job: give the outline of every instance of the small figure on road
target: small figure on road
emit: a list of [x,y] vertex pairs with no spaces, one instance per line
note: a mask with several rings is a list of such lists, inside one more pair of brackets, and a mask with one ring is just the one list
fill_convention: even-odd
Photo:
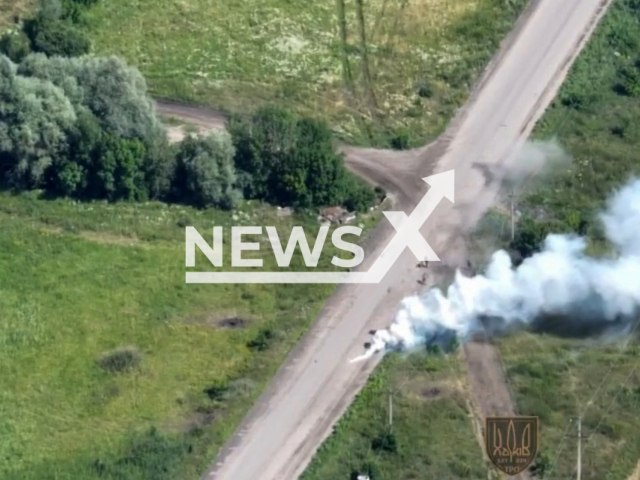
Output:
[[427,260],[422,260],[424,261],[420,261],[417,266],[419,268],[428,268],[429,264],[429,261]]
[[473,264],[469,261],[471,260],[467,260],[466,263],[467,274],[471,276],[475,276],[477,274],[477,270],[473,267]]
[[426,284],[426,275],[427,274],[423,273],[421,279],[417,281],[417,283],[423,286]]

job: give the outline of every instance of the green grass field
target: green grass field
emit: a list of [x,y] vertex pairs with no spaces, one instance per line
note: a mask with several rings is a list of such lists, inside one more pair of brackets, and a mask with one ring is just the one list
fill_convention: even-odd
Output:
[[[334,433],[325,443],[303,476],[304,480],[344,479],[355,478],[354,473],[369,473],[374,480],[416,480],[431,479],[446,480],[469,479],[487,479],[488,473],[479,444],[479,432],[470,416],[466,379],[461,360],[455,355],[430,354],[422,352],[406,357],[390,354],[378,368],[343,419],[339,422]],[[396,450],[382,448],[379,441],[391,431],[396,442]],[[390,391],[393,399],[393,424],[389,428],[388,403]]]
[[[194,225],[208,238],[212,225],[249,224],[274,225],[286,233],[293,223],[309,226],[310,233],[316,221],[303,215],[281,219],[274,208],[254,204],[242,206],[238,212],[198,211],[186,207],[158,204],[112,204],[38,200],[34,194],[17,196],[0,193],[0,274],[5,280],[0,290],[0,479],[156,479],[197,478],[282,361],[286,352],[303,334],[334,287],[328,285],[185,285],[184,280],[184,225]],[[135,347],[141,358],[138,367],[119,373],[101,368],[99,361],[108,353],[122,347]],[[268,246],[262,242],[266,266],[276,265]],[[332,250],[327,246],[319,264],[327,266]],[[226,325],[225,319],[242,318],[242,325]],[[196,265],[203,265],[204,256],[199,255]],[[369,226],[374,219],[360,219]]]
[[640,347],[632,340],[627,349],[619,342],[603,346],[594,341],[580,342],[530,334],[521,334],[499,343],[519,412],[529,415],[536,415],[540,417],[541,456],[548,465],[545,478],[569,478],[575,470],[577,449],[577,423],[572,417],[583,416],[582,433],[587,437],[583,442],[583,479],[597,480],[625,480],[633,472],[640,457]]
[[[264,102],[277,101],[303,113],[326,118],[342,137],[360,143],[388,144],[393,137],[402,145],[407,135],[412,144],[433,138],[442,131],[455,111],[466,99],[469,89],[526,2],[522,0],[373,0],[364,5],[363,17],[366,50],[363,46],[355,1],[344,2],[344,16],[340,15],[337,0],[322,0],[301,3],[282,0],[194,0],[112,0],[93,6],[89,13],[89,30],[97,54],[118,54],[141,69],[156,95],[195,101],[232,112],[247,112]],[[341,34],[339,18],[344,18],[344,38]]]

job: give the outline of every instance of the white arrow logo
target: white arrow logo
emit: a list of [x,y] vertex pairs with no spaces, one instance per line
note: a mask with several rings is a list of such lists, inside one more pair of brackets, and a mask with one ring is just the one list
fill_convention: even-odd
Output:
[[399,211],[383,212],[397,232],[367,272],[186,272],[186,283],[379,283],[402,253],[407,246],[419,261],[439,261],[440,259],[420,233],[420,229],[444,197],[454,203],[454,169],[422,179],[431,187],[408,217],[405,212]]

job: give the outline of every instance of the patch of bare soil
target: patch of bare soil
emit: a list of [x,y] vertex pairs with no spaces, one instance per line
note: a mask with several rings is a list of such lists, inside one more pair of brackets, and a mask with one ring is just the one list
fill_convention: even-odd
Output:
[[225,328],[234,329],[240,329],[246,327],[250,323],[247,319],[235,316],[228,317],[217,321],[216,324],[221,327]]
[[432,399],[439,398],[443,393],[442,389],[437,387],[431,387],[423,390],[421,394],[423,398],[428,399]]

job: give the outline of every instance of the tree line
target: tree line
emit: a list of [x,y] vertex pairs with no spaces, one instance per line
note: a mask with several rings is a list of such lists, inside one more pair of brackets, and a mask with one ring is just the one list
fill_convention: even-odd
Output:
[[339,204],[354,210],[365,210],[375,199],[374,190],[345,169],[343,157],[336,151],[331,130],[323,121],[298,117],[288,110],[272,105],[262,107],[249,117],[233,117],[229,124],[229,133],[217,133],[204,137],[189,136],[177,145],[169,144],[165,130],[156,114],[153,100],[149,97],[144,79],[139,72],[116,57],[66,57],[32,53],[17,64],[5,55],[0,56],[0,187],[16,190],[42,189],[48,196],[65,196],[86,200],[98,199],[140,201],[158,199],[204,207],[232,208],[240,198],[260,199],[274,204],[306,208]]

